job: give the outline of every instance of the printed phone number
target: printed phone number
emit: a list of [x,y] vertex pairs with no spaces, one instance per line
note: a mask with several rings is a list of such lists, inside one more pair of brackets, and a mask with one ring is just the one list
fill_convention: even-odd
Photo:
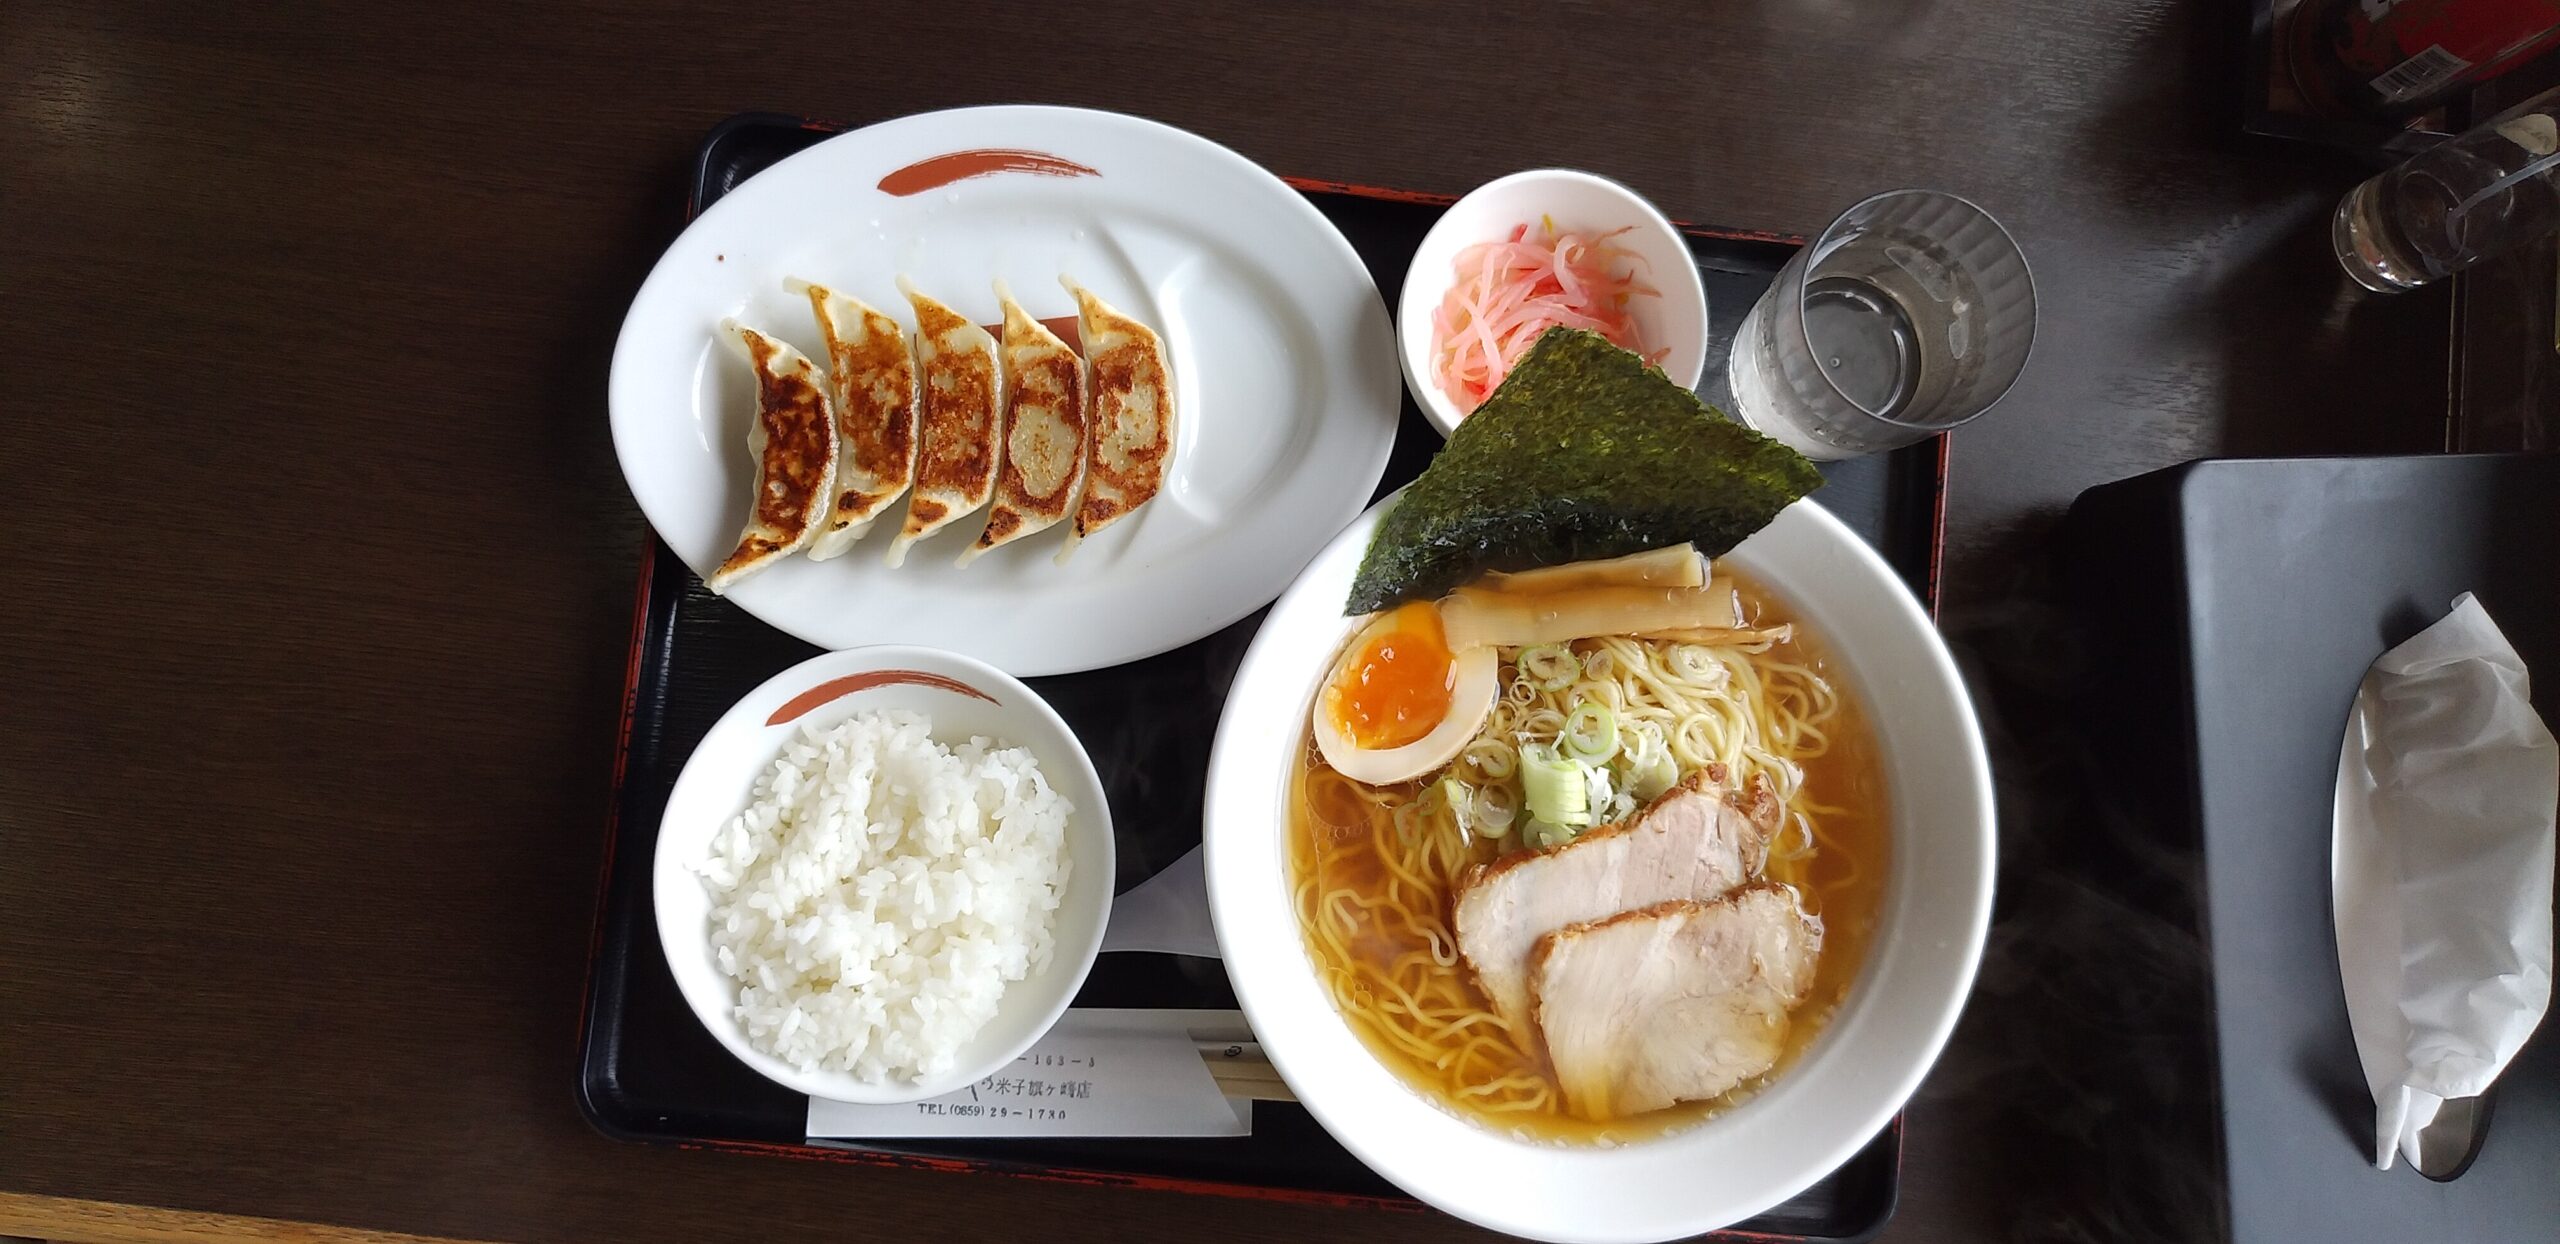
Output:
[[1069,1116],[1066,1108],[931,1102],[916,1103],[919,1113],[927,1116],[982,1120],[1042,1122],[1067,1120]]

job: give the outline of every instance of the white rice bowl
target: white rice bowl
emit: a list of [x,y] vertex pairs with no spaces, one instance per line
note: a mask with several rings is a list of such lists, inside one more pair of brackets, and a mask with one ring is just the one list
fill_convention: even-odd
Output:
[[712,834],[707,855],[694,865],[711,897],[710,938],[717,969],[736,986],[734,1017],[751,1047],[806,1071],[840,1072],[872,1084],[907,1083],[940,1077],[995,1014],[1007,986],[1050,966],[1057,915],[1072,873],[1066,833],[1075,808],[1051,786],[1030,751],[975,736],[949,747],[935,741],[927,717],[891,708],[799,730],[756,781],[748,808]]

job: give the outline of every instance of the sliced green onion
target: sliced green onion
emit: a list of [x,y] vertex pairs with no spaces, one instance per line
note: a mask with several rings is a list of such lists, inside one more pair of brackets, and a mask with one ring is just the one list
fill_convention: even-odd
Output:
[[1616,754],[1621,743],[1616,714],[1601,704],[1586,700],[1577,703],[1567,715],[1559,732],[1558,744],[1561,751],[1572,758],[1596,765]]
[[1585,766],[1572,759],[1558,756],[1550,746],[1532,745],[1522,750],[1521,773],[1525,802],[1533,820],[1559,826],[1581,827],[1590,824],[1589,793]]
[[1430,787],[1423,800],[1431,805],[1436,821],[1438,813],[1445,811],[1449,819],[1462,836],[1470,831],[1472,823],[1471,810],[1472,805],[1471,788],[1453,773]]
[[1499,837],[1513,825],[1517,816],[1518,797],[1509,786],[1497,785],[1480,788],[1476,791],[1470,809],[1474,831],[1481,837]]
[[1615,819],[1616,813],[1612,810],[1619,795],[1613,786],[1610,770],[1603,766],[1585,766],[1584,773],[1586,792],[1586,807],[1589,811],[1588,823],[1600,823]]
[[1581,676],[1581,662],[1567,644],[1549,644],[1524,648],[1514,662],[1520,675],[1540,690],[1554,692],[1570,685]]
[[1545,850],[1550,850],[1570,843],[1580,832],[1578,827],[1562,826],[1532,819],[1522,827],[1523,844]]
[[1672,645],[1664,654],[1666,664],[1682,678],[1701,682],[1711,687],[1720,686],[1725,679],[1726,672],[1723,666],[1706,647],[1691,642]]
[[1637,722],[1629,726],[1622,736],[1623,747],[1619,760],[1624,788],[1638,799],[1648,801],[1658,798],[1679,780],[1677,764],[1659,727],[1649,722]]

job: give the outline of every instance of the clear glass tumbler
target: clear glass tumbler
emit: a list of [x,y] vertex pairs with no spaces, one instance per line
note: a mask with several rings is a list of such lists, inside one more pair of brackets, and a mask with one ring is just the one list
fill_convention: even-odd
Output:
[[2358,185],[2344,197],[2333,219],[2332,240],[2341,265],[2358,284],[2383,293],[2417,287],[2549,234],[2560,225],[2560,88],[2537,96]]
[[1960,196],[1904,189],[1880,194],[1854,205],[1789,261],[1737,330],[1726,369],[1737,418],[1815,459],[1839,459],[1913,444],[1976,417],[1995,404],[2019,376],[2032,347],[2037,315],[2032,278],[2016,242],[1992,217]]

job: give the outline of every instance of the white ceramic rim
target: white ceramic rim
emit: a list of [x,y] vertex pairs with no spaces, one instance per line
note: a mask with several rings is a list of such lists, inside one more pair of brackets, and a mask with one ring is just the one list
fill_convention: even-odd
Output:
[[[1834,516],[1808,500],[1795,505],[1727,557],[1773,588],[1826,637],[1869,710],[1887,764],[1896,820],[1894,856],[1875,941],[1847,1000],[1801,1060],[1751,1100],[1671,1137],[1610,1149],[1533,1146],[1460,1120],[1407,1086],[1352,1033],[1318,983],[1295,918],[1284,842],[1287,771],[1318,681],[1351,625],[1338,608],[1379,510],[1347,529],[1277,604],[1244,658],[1212,751],[1205,835],[1212,914],[1239,1002],[1274,1065],[1327,1130],[1377,1172],[1426,1203],[1491,1230],[1570,1244],[1623,1244],[1680,1238],[1730,1226],[1795,1196],[1849,1159],[1904,1105],[1944,1046],[1969,991],[1987,932],[1995,866],[1992,790],[1980,729],[1959,675],[1934,626],[1888,564]],[[1842,624],[1855,609],[1872,611],[1859,652],[1847,653]],[[1934,815],[1915,826],[1913,809],[1926,806]]]
[[[1020,680],[966,655],[912,645],[877,645],[818,654],[774,675],[731,706],[703,737],[670,792],[653,847],[653,907],[660,943],[683,998],[711,1035],[738,1060],[776,1083],[814,1097],[871,1104],[892,1104],[924,1100],[958,1090],[1013,1061],[1050,1029],[1069,1006],[1098,957],[1116,883],[1116,844],[1108,799],[1088,752],[1061,716]],[[1037,977],[1008,985],[995,1023],[1022,1022],[1022,1036],[982,1051],[980,1057],[945,1074],[908,1085],[872,1085],[840,1072],[810,1072],[752,1047],[732,1015],[736,988],[708,962],[707,896],[688,856],[706,845],[717,824],[671,834],[667,823],[698,796],[693,787],[740,784],[740,774],[726,767],[715,773],[708,757],[713,742],[749,730],[759,735],[758,761],[745,776],[750,782],[798,731],[800,718],[774,726],[762,721],[786,703],[829,680],[897,668],[942,673],[1002,698],[997,713],[1032,725],[1035,731],[1008,735],[1003,742],[1033,748],[1053,788],[1076,803],[1068,838],[1099,841],[1099,876],[1088,866],[1070,877],[1068,903],[1095,907],[1087,937],[1056,941],[1050,966]],[[804,716],[821,715],[863,692],[856,691],[805,710]],[[1037,1019],[1023,1022],[1021,1008],[1036,982]],[[1071,913],[1062,908],[1057,921],[1063,935]],[[692,887],[680,904],[670,887]],[[936,740],[952,743],[937,718]],[[680,922],[678,907],[701,917]],[[865,707],[845,704],[839,716]]]

